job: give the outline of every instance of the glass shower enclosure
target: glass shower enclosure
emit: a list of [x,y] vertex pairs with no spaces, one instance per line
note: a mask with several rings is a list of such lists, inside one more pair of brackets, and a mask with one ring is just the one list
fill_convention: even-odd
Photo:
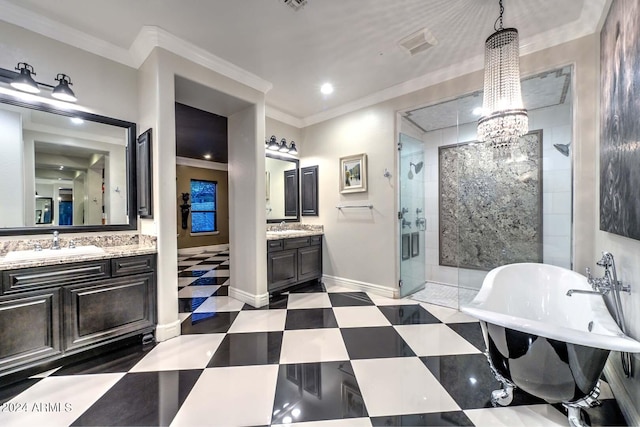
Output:
[[401,131],[412,128],[411,136],[400,134],[399,177],[399,222],[401,295],[413,294],[411,298],[457,309],[474,298],[488,272],[502,265],[521,262],[536,262],[572,268],[572,202],[573,198],[572,141],[572,66],[566,66],[522,79],[523,98],[529,115],[529,132],[519,139],[507,155],[494,152],[490,145],[477,142],[477,116],[474,112],[482,103],[482,92],[474,92],[437,104],[415,108],[402,113]]

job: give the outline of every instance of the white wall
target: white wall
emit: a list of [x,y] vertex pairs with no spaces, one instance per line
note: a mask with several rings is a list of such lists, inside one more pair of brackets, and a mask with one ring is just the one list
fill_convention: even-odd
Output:
[[[300,165],[319,165],[319,217],[302,217],[305,223],[324,224],[323,271],[326,282],[348,280],[350,284],[374,289],[391,296],[397,291],[396,260],[397,229],[395,225],[395,181],[383,177],[384,170],[394,171],[396,158],[395,139],[395,114],[391,105],[387,103],[348,114],[304,129],[304,154]],[[360,153],[366,153],[368,157],[368,192],[343,195],[339,193],[339,158]],[[371,203],[374,209],[336,209],[336,205],[358,205]]]

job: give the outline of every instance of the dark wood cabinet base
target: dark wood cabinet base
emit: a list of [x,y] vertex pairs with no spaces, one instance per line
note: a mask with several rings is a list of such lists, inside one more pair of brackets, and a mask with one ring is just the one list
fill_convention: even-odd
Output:
[[2,286],[0,290],[0,380],[4,384],[46,369],[48,365],[61,366],[72,356],[80,358],[87,352],[94,352],[125,339],[152,341],[156,323],[156,297],[155,254],[139,256],[27,269],[6,270],[2,274]]
[[322,276],[322,236],[311,236],[267,241],[267,271],[268,289],[269,293],[276,293],[281,292],[292,286],[313,280],[319,280]]

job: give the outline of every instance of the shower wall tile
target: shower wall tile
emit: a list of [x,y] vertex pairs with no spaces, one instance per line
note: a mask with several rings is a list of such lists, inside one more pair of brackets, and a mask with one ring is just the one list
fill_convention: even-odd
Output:
[[568,215],[554,214],[543,215],[543,236],[544,238],[552,236],[566,236],[570,235],[571,227],[571,219]]
[[552,208],[552,204],[553,196],[552,198],[553,193],[543,192],[543,206],[542,213],[545,214],[549,214],[553,213]]
[[571,192],[571,170],[554,170],[552,171],[547,171],[544,173],[543,184],[543,191],[548,193],[563,192]]
[[[572,141],[571,133],[572,131],[571,125],[567,124],[560,124],[560,125],[552,127],[551,132],[551,138],[550,143],[551,145],[556,144],[566,144]],[[568,157],[561,156],[565,159],[568,159]],[[569,121],[570,124],[570,118]]]
[[551,197],[551,212],[548,213],[558,214],[571,215],[571,194],[570,190],[565,192],[560,192],[550,193]]

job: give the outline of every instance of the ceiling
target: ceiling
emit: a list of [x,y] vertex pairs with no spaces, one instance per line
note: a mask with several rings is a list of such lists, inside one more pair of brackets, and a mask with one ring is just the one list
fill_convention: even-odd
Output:
[[[498,0],[311,0],[297,12],[280,0],[180,0],[0,0],[0,18],[67,43],[89,50],[93,39],[96,52],[132,66],[140,65],[141,59],[134,59],[136,42],[148,26],[158,27],[198,52],[198,56],[224,60],[234,71],[239,69],[252,79],[266,82],[268,112],[294,124],[302,126],[412,91],[449,78],[482,68],[483,42],[492,32],[498,13]],[[504,27],[517,27],[520,33],[521,53],[525,54],[595,32],[608,0],[505,0]],[[432,48],[412,56],[398,45],[399,40],[422,28],[427,28],[438,42]],[[335,85],[335,92],[328,96],[322,95],[318,89],[325,81]]]

